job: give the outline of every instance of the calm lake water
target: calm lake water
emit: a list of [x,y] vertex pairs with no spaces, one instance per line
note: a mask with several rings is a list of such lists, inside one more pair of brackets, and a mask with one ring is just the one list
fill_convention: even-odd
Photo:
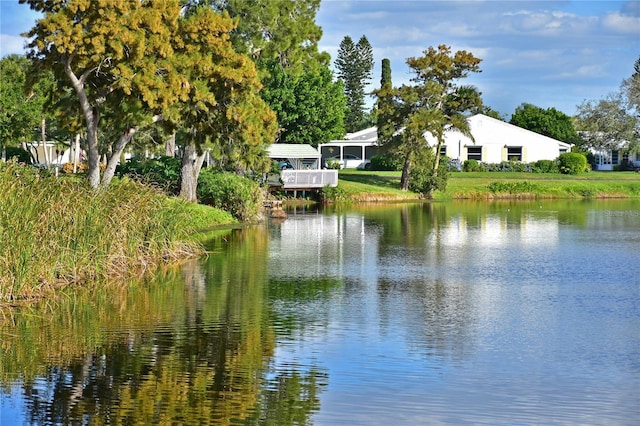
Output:
[[360,207],[337,211],[293,210],[287,220],[244,229],[221,231],[211,238],[208,256],[166,271],[153,280],[93,293],[78,293],[34,308],[3,312],[0,321],[0,425],[90,424],[337,425],[539,424],[640,425],[640,200],[630,201],[586,201],[406,204]]

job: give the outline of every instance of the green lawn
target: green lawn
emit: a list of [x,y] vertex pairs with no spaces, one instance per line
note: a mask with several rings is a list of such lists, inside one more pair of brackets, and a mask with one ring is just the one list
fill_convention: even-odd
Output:
[[[640,197],[640,174],[635,172],[601,172],[594,171],[578,176],[567,175],[507,172],[458,172],[450,174],[446,191],[442,193],[436,192],[435,199],[461,199],[468,198],[475,199],[498,198],[573,198],[596,197]],[[383,172],[346,169],[339,172],[339,184],[353,199],[360,200],[383,198],[416,199],[418,194],[400,191],[400,172]]]

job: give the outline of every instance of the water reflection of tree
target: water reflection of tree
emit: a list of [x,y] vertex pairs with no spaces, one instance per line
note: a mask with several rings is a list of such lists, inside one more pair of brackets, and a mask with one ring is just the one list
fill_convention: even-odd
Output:
[[2,325],[3,338],[10,328],[13,338],[2,340],[1,379],[6,391],[15,388],[15,379],[19,377],[27,411],[27,421],[38,424],[229,424],[233,423],[304,424],[318,408],[319,400],[317,396],[323,376],[313,368],[304,372],[290,368],[270,373],[269,366],[273,359],[275,337],[269,316],[265,273],[268,238],[265,232],[256,228],[236,231],[212,244],[213,254],[205,260],[186,263],[179,274],[170,274],[166,280],[117,292],[92,295],[60,302],[51,312],[34,311],[31,315],[15,314],[11,321]]

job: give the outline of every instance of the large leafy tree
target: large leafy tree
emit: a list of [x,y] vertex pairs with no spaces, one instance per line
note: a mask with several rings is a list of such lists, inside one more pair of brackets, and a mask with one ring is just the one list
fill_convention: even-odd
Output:
[[341,138],[344,134],[344,113],[346,105],[340,82],[334,80],[331,71],[326,67],[315,68],[311,67],[304,73],[296,78],[287,73],[278,63],[274,63],[269,76],[266,81],[263,97],[274,110],[278,117],[278,123],[281,129],[277,139],[279,143],[303,143],[315,146],[324,141]]
[[[26,36],[31,37],[29,56],[42,66],[51,69],[58,80],[66,80],[73,89],[78,100],[86,125],[89,171],[88,179],[91,186],[97,187],[100,183],[98,128],[102,119],[111,133],[119,135],[117,140],[108,144],[111,155],[108,165],[108,171],[114,170],[120,155],[140,126],[150,121],[154,111],[161,111],[188,94],[187,80],[177,73],[171,59],[173,54],[172,37],[177,31],[180,6],[177,0],[162,2],[113,2],[106,0],[70,0],[66,2],[51,0],[19,0],[45,15]],[[112,175],[105,171],[102,181],[107,186]]]
[[31,84],[27,84],[29,77],[33,72],[32,67],[32,62],[23,56],[15,55],[10,55],[0,59],[0,111],[0,143],[3,147],[7,145],[13,146],[21,142],[29,142],[33,140],[35,130],[40,124],[44,116],[43,106],[46,101],[48,92],[52,85],[52,77],[39,79]]
[[[402,190],[408,190],[412,163],[417,158],[430,163],[425,169],[430,178],[422,180],[427,184],[422,190],[427,196],[432,196],[434,190],[439,186],[442,190],[443,185],[440,181],[440,150],[446,132],[455,129],[471,137],[469,126],[464,113],[470,111],[477,111],[482,105],[480,94],[474,86],[459,85],[458,80],[465,78],[472,72],[480,72],[479,64],[482,60],[465,51],[451,52],[451,47],[441,45],[436,48],[430,47],[423,52],[423,56],[408,58],[406,62],[415,75],[411,80],[414,84],[394,88],[387,84],[377,91],[378,101],[378,132],[379,142],[385,151],[401,155],[404,162],[401,179]],[[428,132],[437,140],[434,153],[427,153],[434,148],[428,146],[424,138]]]
[[[335,97],[335,84],[328,78],[330,58],[327,53],[319,53],[317,44],[323,32],[314,21],[321,0],[188,0],[189,5],[207,5],[217,11],[228,13],[237,23],[237,28],[231,32],[232,41],[236,50],[248,55],[257,66],[263,86],[263,97],[276,113],[279,129],[278,141],[293,143],[321,143],[335,137],[341,137],[344,132],[344,112],[337,109],[335,105],[342,105],[343,101]],[[312,117],[304,111],[311,107],[317,117]],[[315,80],[317,87],[309,86],[310,80]],[[323,117],[323,123],[318,123],[318,117]],[[330,96],[324,102],[323,96]],[[317,101],[312,105],[311,100]]]
[[345,95],[347,99],[347,108],[346,125],[347,131],[352,132],[362,129],[365,124],[365,88],[372,76],[373,62],[373,53],[371,45],[364,34],[357,43],[354,43],[350,36],[345,36],[340,44],[335,64],[338,70],[337,76],[343,81]]
[[524,103],[517,107],[511,118],[510,123],[517,126],[567,143],[576,143],[579,139],[571,117],[552,107],[545,109],[528,103]]
[[583,147],[600,151],[607,151],[623,149],[631,152],[640,151],[640,56],[634,64],[634,70],[631,76],[623,81],[619,90],[599,100],[587,100],[578,106],[578,113],[576,117],[576,126],[580,132]]
[[[52,0],[19,0],[45,15],[31,31],[30,56],[42,66],[52,69],[58,80],[69,82],[78,100],[86,125],[89,165],[89,184],[96,188],[100,183],[98,134],[104,134],[109,158],[102,180],[103,185],[109,184],[121,154],[138,130],[160,120],[168,132],[184,127],[189,149],[184,150],[187,156],[196,154],[204,143],[239,144],[238,150],[253,151],[248,147],[239,147],[244,143],[255,144],[255,137],[266,129],[256,127],[258,123],[269,125],[273,115],[257,98],[259,83],[253,62],[234,51],[229,36],[234,27],[233,20],[208,8],[182,8],[179,0],[151,1],[70,0],[63,2]],[[183,181],[191,184],[199,171],[196,160],[191,158],[186,162],[196,166]],[[185,198],[194,199],[195,188],[185,190]]]

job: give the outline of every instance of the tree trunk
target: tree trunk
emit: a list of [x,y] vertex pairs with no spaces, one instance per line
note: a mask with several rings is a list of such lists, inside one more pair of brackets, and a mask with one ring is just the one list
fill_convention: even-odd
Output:
[[407,191],[409,186],[409,176],[411,165],[411,155],[412,154],[408,153],[405,158],[405,161],[403,167],[401,178],[401,190],[403,191]]
[[138,129],[138,127],[133,127],[126,130],[124,134],[121,135],[114,147],[108,159],[107,165],[104,172],[101,183],[102,187],[107,187],[110,183],[115,173],[115,170],[120,160],[120,157],[124,150],[126,146],[131,140]]
[[186,200],[192,202],[197,202],[197,182],[201,167],[204,160],[204,153],[198,155],[198,154],[194,145],[189,143],[190,144],[185,145],[183,151],[182,164],[180,176],[180,196]]
[[87,77],[94,70],[87,70],[79,79],[74,73],[71,68],[71,63],[72,57],[68,57],[65,66],[65,73],[70,80],[75,91],[78,96],[87,127],[87,138],[88,160],[89,171],[88,172],[88,179],[89,185],[93,188],[97,188],[100,183],[99,155],[98,148],[98,126],[99,116],[97,110],[92,107],[88,99],[84,86],[84,82]]
[[165,155],[168,156],[173,157],[175,156],[176,140],[176,136],[175,131],[167,140],[165,143]]
[[[433,164],[432,174],[434,183],[437,180],[438,172],[441,156],[440,152],[443,141],[444,140],[438,139],[435,152],[435,156]],[[434,191],[435,193],[435,188],[430,188],[426,196],[427,199],[433,199]]]
[[88,125],[87,141],[88,153],[88,177],[89,185],[93,188],[98,188],[100,181],[99,154],[98,147],[97,124],[97,113],[92,114],[93,117]]

